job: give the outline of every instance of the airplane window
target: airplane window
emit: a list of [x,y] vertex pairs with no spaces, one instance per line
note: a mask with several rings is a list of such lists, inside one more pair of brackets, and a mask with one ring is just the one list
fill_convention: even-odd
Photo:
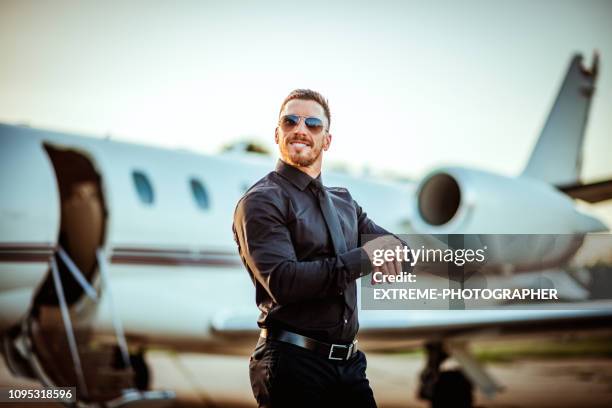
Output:
[[154,193],[153,188],[148,178],[143,172],[139,171],[133,171],[132,176],[135,188],[138,195],[142,203],[149,205],[153,204],[154,198]]
[[208,194],[204,186],[199,180],[192,178],[190,181],[191,190],[195,201],[197,205],[200,209],[205,210],[209,209],[210,204]]

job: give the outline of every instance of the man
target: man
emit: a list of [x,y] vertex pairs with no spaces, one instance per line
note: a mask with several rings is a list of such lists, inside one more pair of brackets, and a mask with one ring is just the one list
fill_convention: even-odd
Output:
[[[263,330],[250,361],[250,376],[253,392],[260,407],[314,407],[327,406],[376,407],[375,401],[365,373],[366,361],[364,353],[356,349],[356,338],[358,327],[355,280],[370,270],[373,249],[378,248],[394,248],[401,243],[391,236],[377,238],[359,247],[360,234],[390,234],[369,219],[345,188],[323,188],[321,177],[323,155],[331,146],[329,105],[322,95],[312,90],[299,89],[290,93],[282,103],[274,141],[279,145],[280,157],[276,169],[253,185],[238,202],[235,212],[233,230],[242,260],[256,286],[256,301],[261,313],[258,323]],[[402,265],[390,261],[378,269],[387,274],[400,274]],[[362,268],[362,258],[366,263],[366,268]]]

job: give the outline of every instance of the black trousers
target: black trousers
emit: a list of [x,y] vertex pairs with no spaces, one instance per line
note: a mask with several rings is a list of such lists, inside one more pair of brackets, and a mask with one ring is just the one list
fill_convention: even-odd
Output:
[[312,351],[287,343],[260,338],[250,360],[250,379],[253,392],[259,407],[273,408],[296,407],[342,407],[349,406],[353,408],[364,407],[376,407],[376,403],[366,375],[367,360],[364,353],[359,351],[346,361],[338,361],[330,360]]

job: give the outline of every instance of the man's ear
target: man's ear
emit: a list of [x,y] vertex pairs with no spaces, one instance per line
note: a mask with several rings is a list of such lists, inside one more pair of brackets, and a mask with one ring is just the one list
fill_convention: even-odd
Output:
[[278,144],[279,144],[279,138],[278,131],[278,127],[276,127],[275,130],[275,143]]
[[323,150],[326,151],[329,149],[332,139],[332,135],[329,133],[325,136],[323,146]]

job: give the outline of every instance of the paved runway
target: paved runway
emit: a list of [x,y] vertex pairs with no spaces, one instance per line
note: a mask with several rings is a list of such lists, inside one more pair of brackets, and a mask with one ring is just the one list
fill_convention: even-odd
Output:
[[[507,389],[491,401],[477,393],[477,407],[505,408],[582,407],[612,407],[612,359],[574,358],[558,360],[519,360],[509,363],[496,363],[488,366],[491,373]],[[212,355],[184,353],[180,354],[158,351],[152,351],[147,356],[153,371],[153,388],[176,390],[178,398],[175,407],[254,407],[247,373],[248,357],[224,357]],[[418,374],[422,366],[422,358],[414,355],[382,354],[368,353],[368,372],[379,406],[383,408],[408,407],[428,407],[425,403],[415,398]],[[1,359],[0,386],[19,385],[35,387],[35,383],[12,377]],[[31,404],[32,407],[40,408],[53,405]]]
[[[517,407],[612,407],[612,360],[584,359],[552,361],[523,360],[510,363],[498,363],[490,365],[490,373],[507,388],[492,401],[477,393],[477,406],[505,408]],[[248,359],[243,357],[223,357],[188,354],[172,355],[165,353],[151,353],[150,359],[155,371],[154,386],[159,387],[168,387],[176,390],[182,403],[187,406],[198,402],[205,406],[254,407],[248,377]],[[424,402],[415,399],[418,376],[423,364],[420,357],[400,355],[385,355],[370,353],[368,357],[368,373],[379,407],[428,407]]]

